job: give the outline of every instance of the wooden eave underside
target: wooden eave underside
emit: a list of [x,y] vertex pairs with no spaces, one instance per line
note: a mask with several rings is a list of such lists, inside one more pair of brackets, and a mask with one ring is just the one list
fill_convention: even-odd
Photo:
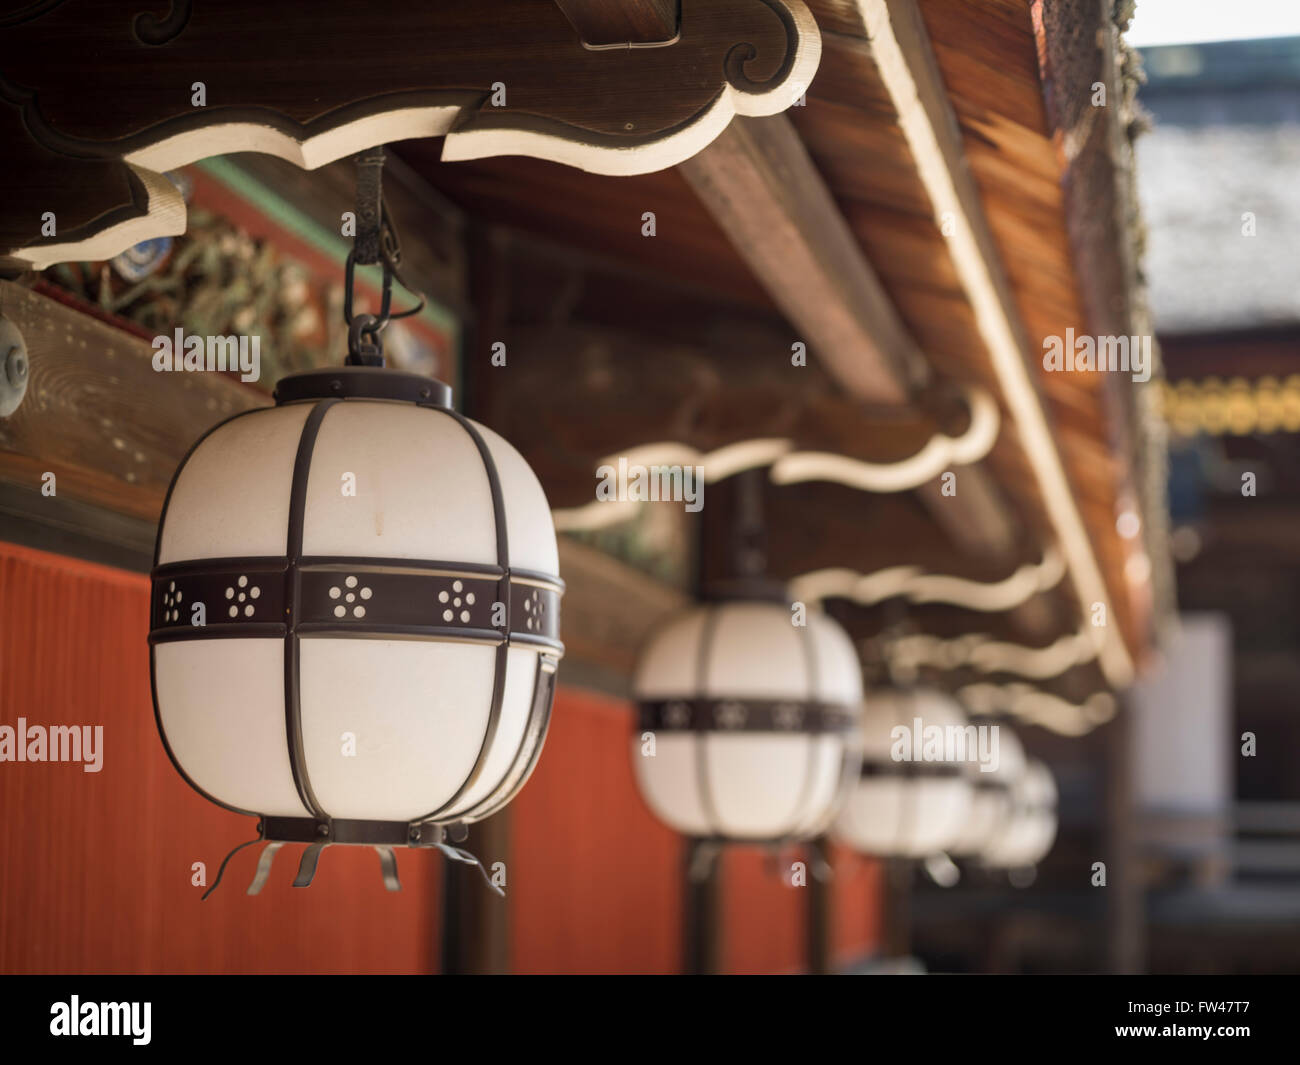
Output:
[[[618,57],[578,49],[557,12],[498,0],[551,35],[514,41],[551,73],[512,88],[512,112],[466,138],[468,109],[446,139],[430,136],[443,125],[411,126],[396,151],[470,216],[471,245],[494,248],[492,309],[476,291],[466,361],[476,415],[520,446],[560,509],[591,502],[595,463],[639,445],[668,440],[705,451],[747,439],[778,436],[792,447],[880,464],[913,455],[931,436],[965,431],[952,392],[976,390],[995,397],[1002,422],[994,448],[976,465],[956,465],[958,496],[944,497],[934,479],[909,492],[882,495],[822,482],[768,486],[772,570],[787,579],[832,566],[863,573],[902,564],[975,582],[1002,582],[1061,548],[1069,576],[1011,609],[987,612],[934,604],[911,611],[923,631],[1048,647],[1080,631],[1098,599],[1111,607],[1105,634],[1090,633],[1100,655],[1050,683],[1075,700],[1104,683],[1121,684],[1148,649],[1151,625],[1145,590],[1127,578],[1136,548],[1116,535],[1116,514],[1135,500],[1130,392],[1111,375],[1044,374],[1039,363],[1045,335],[1126,332],[1133,321],[1126,250],[1104,225],[1079,236],[1081,210],[1117,217],[1114,182],[1076,173],[1078,108],[1062,107],[1050,66],[1114,34],[1099,5],[1066,0],[1046,18],[1039,0],[810,0],[820,36],[797,3],[790,22],[773,21],[774,4],[710,0],[680,45],[660,41],[675,6],[648,0],[627,11],[603,0],[564,0],[559,9],[590,45],[627,35],[654,50],[630,53],[620,81]],[[166,423],[142,435],[130,379],[144,396],[156,381],[136,342],[81,335],[119,361],[100,422],[63,435],[46,411],[104,391],[65,350],[89,325],[2,285],[34,336],[35,397],[0,427],[8,468],[25,482],[49,468],[86,500],[146,522],[156,517],[168,457],[197,420],[252,400],[237,388],[184,381]],[[703,122],[727,117],[705,97],[682,99],[692,50],[732,57],[742,28],[771,66],[786,54],[793,64],[755,97],[729,62],[721,93],[741,116],[724,129]],[[219,123],[172,163],[247,148],[303,162],[320,101],[308,91],[278,103],[279,141],[259,146]],[[628,125],[615,111],[647,102],[678,107],[707,149],[655,134],[636,157],[615,149]],[[530,127],[531,108],[590,111],[605,140],[505,137],[499,125]],[[627,98],[553,96],[560,72],[597,71]],[[833,602],[855,637],[869,637],[896,616],[889,608]],[[686,161],[642,176],[601,176],[527,157],[447,162],[510,147],[613,175]],[[201,20],[158,53],[163,70],[222,24]],[[821,58],[805,104],[786,111],[793,77]],[[510,371],[486,370],[489,344],[507,343]],[[440,10],[420,17],[464,30],[475,26]],[[425,78],[418,64],[410,72],[381,70],[375,92],[396,77]],[[353,104],[382,118],[388,105],[378,95]],[[791,366],[793,343],[808,343],[808,366]],[[1110,114],[1092,128],[1098,141],[1116,132]],[[440,70],[434,97],[461,76]],[[472,73],[486,86],[501,58]],[[646,211],[655,213],[655,236],[641,235]],[[956,235],[942,227],[945,210],[956,212]],[[100,437],[118,431],[111,453]]]
[[[520,157],[439,166],[436,142],[409,142],[399,150],[426,178],[471,214],[540,239],[536,259],[568,262],[568,269],[516,267],[512,373],[498,398],[500,427],[520,443],[560,506],[591,490],[592,460],[639,443],[671,438],[707,449],[738,438],[789,435],[805,447],[828,446],[881,461],[916,438],[922,421],[894,411],[893,425],[844,395],[816,369],[815,349],[808,370],[790,370],[790,344],[800,337],[677,169],[611,180]],[[938,373],[950,381],[984,387],[1004,401],[1001,433],[985,463],[1024,537],[1009,557],[992,560],[961,552],[914,498],[858,494],[829,484],[774,489],[776,512],[800,516],[775,534],[789,550],[772,553],[784,577],[832,563],[869,571],[904,562],[983,580],[998,579],[1058,538],[1034,470],[1011,416],[972,304],[876,62],[857,3],[812,0],[823,38],[822,60],[804,105],[786,113],[909,334]],[[1150,623],[1143,591],[1124,576],[1130,550],[1114,526],[1132,475],[1129,456],[1113,451],[1116,433],[1104,374],[1044,374],[1040,365],[1043,337],[1095,331],[1082,305],[1069,234],[1059,133],[1048,125],[1039,67],[1039,40],[1029,0],[920,0],[919,9],[960,133],[960,145],[1006,277],[1033,378],[1128,654],[1139,661],[1148,653]],[[1041,645],[1077,629],[1088,608],[1065,581],[1049,594],[1032,618],[981,615],[948,607],[952,628],[993,632]],[[609,369],[628,376],[598,407],[584,382],[609,382]],[[537,412],[538,388],[558,404],[553,416]],[[656,215],[655,237],[640,234],[645,211]],[[591,423],[580,432],[571,419],[580,413]]]

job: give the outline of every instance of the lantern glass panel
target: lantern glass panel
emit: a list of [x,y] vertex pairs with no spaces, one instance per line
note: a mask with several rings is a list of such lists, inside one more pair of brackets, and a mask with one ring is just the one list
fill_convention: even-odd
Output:
[[286,549],[292,479],[297,446],[309,408],[303,406],[258,411],[235,418],[209,434],[186,461],[167,502],[167,519],[163,525],[158,564],[198,559],[284,555]]
[[697,751],[698,740],[693,734],[661,732],[655,738],[654,756],[643,755],[643,741],[639,735],[634,735],[632,741],[632,761],[640,792],[652,812],[659,820],[688,835],[706,836],[711,833],[710,819],[705,810],[699,789]]
[[448,812],[449,817],[460,810],[467,809],[489,796],[500,784],[510,768],[523,740],[531,709],[537,677],[537,654],[532,650],[515,646],[507,654],[506,677],[501,712],[496,731],[480,778]]
[[[475,442],[455,420],[405,403],[343,402],[332,408],[322,421],[312,454],[303,533],[303,553],[308,556],[372,555],[377,557],[440,560],[486,565],[497,563],[497,545],[490,485]],[[342,492],[344,474],[355,477],[355,497]]]
[[284,640],[238,639],[169,642],[154,647],[155,687],[161,724],[173,756],[197,787],[220,801],[245,811],[278,816],[304,817],[308,814],[294,786],[287,748],[284,697]]
[[[442,642],[312,638],[301,641],[302,729],[307,773],[320,804],[326,811],[346,811],[349,818],[399,821],[422,817],[446,802],[469,774],[482,747],[492,693],[496,648]],[[341,739],[346,732],[355,735],[356,755],[347,754]]]
[[509,503],[506,514],[511,566],[516,569],[555,575],[559,572],[558,547],[551,516],[550,507],[541,484],[522,455],[507,441],[486,426],[477,426],[478,430],[489,449],[494,461],[503,496]]

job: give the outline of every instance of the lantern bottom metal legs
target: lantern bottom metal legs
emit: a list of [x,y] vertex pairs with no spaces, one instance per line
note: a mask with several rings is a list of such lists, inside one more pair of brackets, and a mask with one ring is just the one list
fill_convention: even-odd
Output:
[[401,891],[401,885],[398,876],[396,857],[392,848],[387,846],[375,846],[375,850],[380,859],[381,871],[386,889],[391,892]]
[[306,887],[310,886],[314,877],[321,853],[328,844],[323,842],[317,842],[307,846],[301,858],[298,873],[293,883],[293,887]]
[[229,861],[241,850],[247,847],[252,846],[261,841],[261,837],[235,846],[224,858],[218,870],[217,876],[212,884],[202,896],[200,901],[205,901],[217,888],[220,884]]
[[255,875],[247,890],[248,895],[258,895],[268,879],[274,857],[283,844],[278,842],[272,842],[265,847],[259,859]]
[[372,847],[378,855],[384,887],[392,893],[401,890],[394,847],[435,848],[452,860],[478,867],[490,889],[504,897],[504,891],[473,854],[453,844],[461,842],[467,837],[467,827],[461,823],[444,825],[432,822],[413,823],[326,819],[265,817],[258,824],[259,837],[235,847],[222,862],[215,881],[202,897],[205,901],[219,885],[227,865],[237,852],[260,842],[267,843],[260,856],[254,876],[247,890],[248,895],[258,895],[268,881],[275,856],[285,843],[306,843],[293,886],[308,887],[313,882],[323,850],[330,845],[356,845]]
[[[330,844],[326,842],[317,842],[308,846],[301,857],[298,872],[293,883],[293,887],[307,887],[311,885],[318,867],[321,853]],[[373,847],[379,857],[382,877],[386,890],[396,892],[402,890],[398,873],[396,856],[391,846],[377,845]],[[264,849],[260,857],[255,875],[246,892],[250,895],[258,895],[268,880],[275,855],[282,846],[283,842],[270,842]]]

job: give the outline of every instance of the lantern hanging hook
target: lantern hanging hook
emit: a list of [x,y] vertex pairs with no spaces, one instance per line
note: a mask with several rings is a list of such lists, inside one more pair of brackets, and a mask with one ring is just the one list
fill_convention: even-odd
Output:
[[[385,157],[382,145],[357,154],[357,193],[354,244],[346,259],[344,293],[344,319],[349,328],[347,365],[383,366],[382,332],[390,321],[418,314],[425,306],[426,298],[403,277],[401,270],[401,245],[382,193],[382,173]],[[382,278],[380,313],[353,315],[356,265],[367,266],[380,265]],[[396,313],[391,312],[393,279],[418,299],[415,307]]]
[[733,539],[736,569],[741,579],[761,578],[767,571],[767,534],[764,511],[764,473],[756,468],[737,474],[736,512],[733,530]]

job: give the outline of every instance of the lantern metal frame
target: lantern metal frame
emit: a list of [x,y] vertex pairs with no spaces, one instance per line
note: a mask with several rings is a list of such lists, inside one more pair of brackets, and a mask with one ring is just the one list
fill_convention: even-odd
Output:
[[[196,792],[229,811],[259,818],[258,838],[236,848],[223,862],[210,894],[235,851],[258,842],[268,842],[248,894],[257,894],[265,882],[273,857],[283,843],[308,843],[293,886],[310,886],[321,851],[331,845],[362,845],[376,848],[388,890],[399,890],[392,846],[436,847],[457,861],[478,861],[448,843],[464,840],[467,824],[490,816],[513,799],[534,770],[548,730],[558,662],[565,649],[559,638],[559,603],[565,587],[560,577],[510,566],[505,504],[499,474],[484,438],[472,422],[451,408],[451,387],[435,379],[385,369],[354,365],[287,376],[276,384],[275,405],[314,403],[300,435],[292,473],[287,548],[284,556],[224,557],[159,564],[166,513],[180,475],[198,447],[222,427],[267,408],[240,412],[215,424],[192,445],[174,474],[163,504],[151,573],[150,667],[155,721],[171,765]],[[482,744],[473,768],[454,794],[437,808],[407,822],[335,819],[317,801],[306,769],[301,725],[299,636],[321,634],[491,644],[497,647],[490,710]],[[472,438],[483,464],[493,504],[497,565],[365,556],[304,556],[302,548],[308,479],[316,437],[326,413],[339,403],[357,399],[409,402],[451,417]],[[289,762],[295,788],[310,817],[274,817],[228,804],[201,788],[179,763],[166,736],[156,690],[155,647],[170,641],[281,636],[285,642],[284,696]],[[500,722],[510,646],[527,645],[539,650],[532,700],[520,745],[497,790],[467,809],[448,814],[481,777]],[[255,610],[268,620],[209,618],[203,626],[190,625],[181,604],[223,602],[222,593],[253,573],[265,578]],[[389,591],[365,606],[364,620],[337,617],[330,587],[337,589],[344,573]],[[445,624],[440,593],[465,593],[461,625]],[[505,606],[502,626],[490,624],[497,602]]]

